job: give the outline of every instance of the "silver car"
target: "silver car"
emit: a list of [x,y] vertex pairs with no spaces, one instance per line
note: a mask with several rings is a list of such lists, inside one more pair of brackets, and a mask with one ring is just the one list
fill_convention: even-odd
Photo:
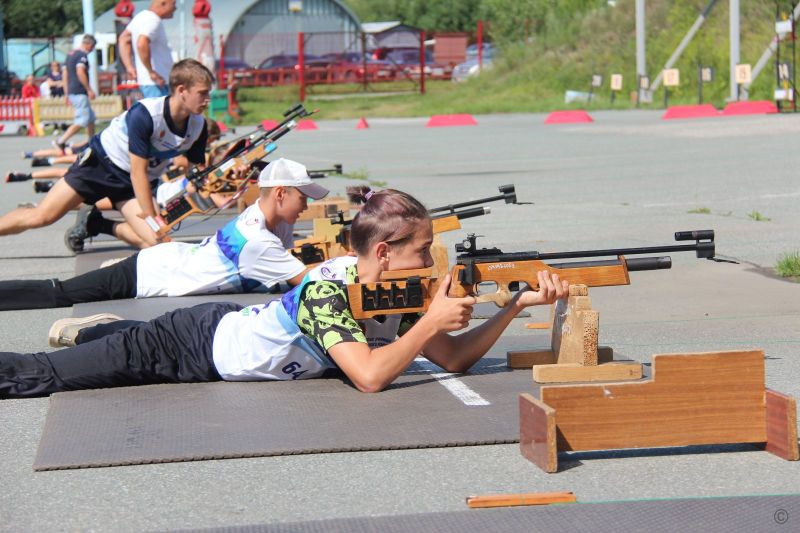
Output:
[[452,73],[452,82],[458,82],[464,81],[469,77],[475,76],[483,69],[490,68],[492,63],[495,52],[495,48],[493,44],[489,43],[483,43],[482,64],[481,66],[478,61],[478,53],[477,45],[474,44],[467,47],[467,57],[465,61],[455,66]]

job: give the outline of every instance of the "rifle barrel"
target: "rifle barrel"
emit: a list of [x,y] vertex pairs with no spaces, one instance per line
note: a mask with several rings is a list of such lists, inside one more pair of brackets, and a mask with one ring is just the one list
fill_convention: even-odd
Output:
[[504,262],[536,260],[563,259],[628,255],[655,254],[691,251],[697,252],[699,257],[714,257],[714,242],[702,242],[690,245],[676,245],[660,246],[577,251],[546,253],[541,253],[534,251],[528,252],[495,253],[484,255],[478,255],[464,254],[457,256],[457,263],[461,264],[472,263]]
[[431,217],[433,219],[437,219],[444,218],[452,216],[456,216],[459,220],[488,214],[492,211],[490,207],[475,207],[477,208],[468,209],[460,211],[449,213],[443,213],[437,214]]

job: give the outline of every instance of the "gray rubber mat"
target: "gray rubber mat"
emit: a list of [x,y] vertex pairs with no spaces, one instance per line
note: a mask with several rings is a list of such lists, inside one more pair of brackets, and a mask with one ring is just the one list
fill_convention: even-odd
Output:
[[91,250],[77,255],[75,261],[75,276],[104,267],[103,263],[113,260],[124,259],[136,253],[136,250],[126,246],[103,246],[105,247],[91,249]]
[[256,525],[195,530],[209,532],[246,533],[266,532],[275,533],[404,533],[410,531],[417,533],[443,533],[492,532],[515,533],[592,531],[597,532],[646,531],[650,533],[699,531],[706,532],[787,532],[800,530],[800,495],[777,495],[691,499],[627,501],[601,503],[586,503],[489,509],[475,509],[460,511],[376,517],[349,518],[267,525]]
[[518,392],[535,390],[529,370],[510,371],[502,358],[483,358],[469,375],[438,374],[439,368],[426,361],[417,361],[388,389],[378,394],[363,394],[339,378],[283,382],[174,384],[56,393],[52,397],[33,469],[44,470],[295,454],[459,446],[518,442]]
[[125,319],[147,321],[179,308],[184,308],[208,302],[234,302],[244,306],[249,305],[261,304],[281,297],[281,294],[251,293],[249,294],[222,294],[173,297],[163,297],[101,301],[74,305],[72,315],[74,317],[83,317],[101,313],[110,313],[115,314]]
[[[204,237],[214,233],[232,219],[238,216],[239,212],[235,208],[224,210],[211,216],[203,215],[193,215],[183,220],[177,230],[173,231],[170,235],[174,237],[180,237],[195,236]],[[93,238],[96,241],[103,242],[117,240],[113,237],[108,235],[99,235]],[[122,220],[121,217],[116,217],[112,215],[106,215],[107,218],[118,220]]]

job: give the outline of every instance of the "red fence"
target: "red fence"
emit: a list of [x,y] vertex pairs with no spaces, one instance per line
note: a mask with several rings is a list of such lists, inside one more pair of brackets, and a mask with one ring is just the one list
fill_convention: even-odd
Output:
[[229,41],[220,43],[223,56],[218,65],[218,76],[223,87],[235,80],[238,87],[266,87],[284,85],[299,85],[302,100],[306,86],[336,84],[359,84],[363,85],[395,81],[407,81],[423,90],[425,79],[450,79],[454,63],[435,61],[432,52],[423,47],[424,35],[415,34],[415,46],[367,49],[367,35],[327,32],[257,35],[232,35]]
[[36,132],[34,124],[34,106],[33,99],[28,98],[8,97],[0,97],[0,132],[7,134],[18,134],[31,136],[35,136]]

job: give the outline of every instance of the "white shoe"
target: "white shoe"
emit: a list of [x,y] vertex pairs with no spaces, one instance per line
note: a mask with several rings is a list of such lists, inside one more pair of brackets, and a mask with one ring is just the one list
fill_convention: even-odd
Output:
[[101,313],[92,316],[84,317],[59,319],[53,323],[48,333],[49,341],[49,345],[53,347],[70,347],[75,346],[75,340],[79,332],[85,328],[116,321],[123,320],[122,317],[108,313]]

